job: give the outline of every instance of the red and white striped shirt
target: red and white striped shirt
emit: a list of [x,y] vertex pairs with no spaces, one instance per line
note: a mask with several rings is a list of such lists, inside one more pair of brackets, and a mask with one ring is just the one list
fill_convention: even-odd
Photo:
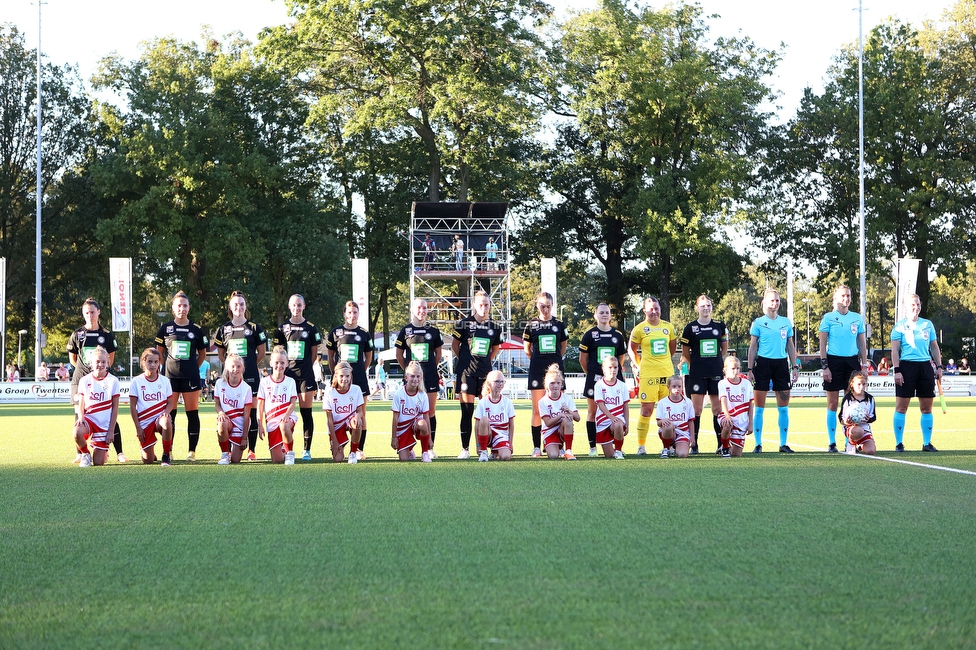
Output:
[[130,399],[135,398],[137,416],[140,427],[144,428],[167,412],[167,405],[172,392],[170,380],[161,374],[157,374],[157,379],[153,381],[149,380],[145,374],[133,378],[130,389]]

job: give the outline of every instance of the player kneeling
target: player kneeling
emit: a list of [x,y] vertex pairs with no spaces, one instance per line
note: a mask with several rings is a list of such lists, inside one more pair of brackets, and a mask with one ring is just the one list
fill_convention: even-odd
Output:
[[258,391],[257,400],[259,438],[263,439],[267,436],[272,462],[294,465],[295,455],[293,449],[293,431],[298,418],[294,411],[298,396],[295,380],[284,375],[289,363],[287,353],[283,346],[276,346],[270,355],[271,374],[262,379]]
[[[78,388],[79,418],[74,427],[74,435],[78,450],[81,455],[79,466],[104,465],[109,447],[113,442],[118,413],[120,390],[118,380],[112,375],[108,373],[109,357],[105,348],[97,345],[91,359],[92,372],[81,379]],[[90,439],[92,451],[87,447]]]
[[564,448],[564,459],[569,460],[576,460],[572,450],[574,431],[574,422],[580,422],[580,417],[574,401],[564,391],[564,377],[557,364],[552,364],[547,370],[543,382],[546,393],[539,399],[538,408],[543,423],[542,436],[542,444],[549,459],[559,459],[560,450]]
[[245,365],[241,356],[235,353],[230,353],[225,356],[225,363],[222,376],[216,383],[213,393],[213,399],[217,414],[217,433],[221,454],[219,465],[237,464],[241,462],[246,441],[244,432],[249,430],[252,404],[252,395],[250,387],[244,380]]
[[623,459],[622,445],[629,428],[629,392],[625,382],[616,377],[619,370],[617,357],[609,356],[602,362],[603,377],[597,381],[594,387],[594,400],[597,408],[596,419],[596,443],[602,447],[605,458]]
[[475,426],[478,443],[480,449],[479,462],[487,462],[491,457],[489,450],[497,455],[497,459],[506,461],[511,459],[514,428],[515,409],[510,399],[501,393],[506,380],[500,371],[494,370],[487,375],[482,392],[482,396],[478,403],[474,416],[476,421]]
[[838,411],[838,417],[844,429],[848,441],[846,448],[847,453],[854,454],[858,452],[869,455],[875,455],[876,447],[871,430],[871,424],[876,420],[875,401],[872,395],[866,392],[867,378],[863,372],[853,372],[849,381],[848,391],[843,400]]
[[421,444],[423,462],[428,463],[432,461],[430,446],[429,400],[427,394],[422,390],[423,368],[417,361],[411,361],[405,369],[404,384],[392,395],[392,409],[393,413],[391,446],[397,453],[401,461],[413,460],[415,456],[413,448],[419,438]]
[[357,464],[360,438],[365,418],[365,401],[361,388],[353,383],[353,370],[350,363],[342,361],[335,365],[332,384],[323,401],[323,408],[326,412],[329,428],[333,460],[338,463],[344,461],[344,446],[350,443],[350,452],[347,464]]
[[754,393],[752,384],[741,376],[741,361],[735,356],[727,357],[724,363],[724,378],[719,382],[718,389],[722,411],[719,417],[721,428],[721,453],[723,458],[742,456],[746,436],[753,434],[753,407]]
[[176,409],[178,396],[173,394],[170,380],[159,375],[161,360],[158,351],[154,348],[146,348],[140,356],[140,366],[144,372],[132,380],[129,399],[130,412],[142,450],[142,459],[144,464],[153,464],[156,459],[155,453],[156,435],[157,429],[161,435],[163,451],[160,464],[165,467],[170,466],[173,440],[172,420],[168,414]]
[[663,446],[661,457],[666,458],[674,456],[687,459],[693,439],[695,438],[694,424],[695,416],[694,406],[691,400],[684,396],[684,382],[682,376],[674,375],[668,379],[668,398],[658,401],[656,408],[656,418],[659,429],[658,434]]

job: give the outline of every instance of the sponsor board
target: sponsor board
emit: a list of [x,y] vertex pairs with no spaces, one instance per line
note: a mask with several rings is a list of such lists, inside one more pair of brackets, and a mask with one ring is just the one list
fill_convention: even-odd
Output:
[[[45,382],[27,382],[23,381],[15,383],[0,383],[0,404],[66,403],[70,403],[70,394],[71,382],[66,381],[62,382],[51,381]],[[127,404],[131,381],[127,379],[119,379],[120,393],[120,404]]]

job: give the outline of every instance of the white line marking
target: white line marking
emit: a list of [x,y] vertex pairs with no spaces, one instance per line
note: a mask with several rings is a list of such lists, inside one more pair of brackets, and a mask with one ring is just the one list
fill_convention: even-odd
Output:
[[863,454],[857,454],[858,457],[878,460],[924,468],[944,471],[968,475],[972,476],[976,476],[976,472],[972,471],[948,467],[897,459],[884,456],[874,456]]

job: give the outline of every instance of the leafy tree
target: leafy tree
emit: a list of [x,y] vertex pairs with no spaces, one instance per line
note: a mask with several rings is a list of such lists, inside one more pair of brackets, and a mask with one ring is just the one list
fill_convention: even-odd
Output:
[[[961,271],[972,255],[976,194],[972,179],[976,79],[972,75],[974,60],[971,35],[950,20],[948,27],[931,26],[921,33],[893,19],[874,28],[864,47],[865,214],[869,273],[883,273],[883,262],[895,256],[921,259],[916,286],[924,307],[928,302],[930,270],[953,274]],[[767,240],[770,251],[799,258],[813,264],[822,278],[838,272],[849,279],[858,276],[858,66],[856,49],[848,48],[837,57],[822,95],[806,91],[797,117],[789,123],[787,149],[775,181],[784,183],[780,211],[755,224],[755,234],[772,230],[776,234]],[[959,3],[972,11],[972,1]]]
[[[80,171],[92,157],[94,138],[91,104],[83,91],[75,68],[44,63],[42,67],[43,124],[41,184],[42,200],[43,327],[48,333],[68,332],[70,323],[79,321],[81,301],[93,292],[108,296],[107,258],[92,226],[99,216],[74,208],[90,190]],[[36,222],[36,51],[25,48],[23,35],[12,25],[0,23],[0,257],[7,258],[7,330],[32,329],[35,283],[33,258]],[[7,337],[7,353],[16,349],[16,337]]]
[[[632,8],[616,0],[604,0],[597,10],[581,13],[565,24],[554,63],[571,121],[562,124],[551,156],[552,172],[547,184],[558,200],[544,214],[525,225],[536,247],[583,252],[598,261],[606,271],[606,294],[612,306],[621,314],[627,293],[635,291],[658,293],[666,317],[672,296],[710,291],[717,293],[736,283],[742,263],[718,234],[719,218],[743,197],[757,170],[754,160],[766,142],[768,115],[759,108],[773,96],[763,80],[774,68],[778,55],[759,49],[746,39],[710,39],[699,7],[682,5],[658,11],[645,7]],[[703,271],[713,264],[719,267],[714,275]]]
[[336,243],[338,204],[322,191],[317,153],[304,126],[309,111],[294,82],[255,58],[248,42],[236,37],[221,43],[205,35],[205,46],[161,38],[146,45],[140,59],[128,63],[115,56],[105,59],[95,81],[97,88],[110,89],[124,96],[124,106],[101,106],[106,141],[105,152],[91,172],[101,200],[119,207],[113,219],[101,222],[99,231],[115,254],[134,257],[136,275],[152,279],[163,294],[182,287],[194,297],[193,318],[212,326],[226,319],[226,297],[233,288],[244,289],[257,320],[282,322],[289,294],[300,291],[307,298],[309,319],[317,320],[339,309],[340,264],[346,257]]

